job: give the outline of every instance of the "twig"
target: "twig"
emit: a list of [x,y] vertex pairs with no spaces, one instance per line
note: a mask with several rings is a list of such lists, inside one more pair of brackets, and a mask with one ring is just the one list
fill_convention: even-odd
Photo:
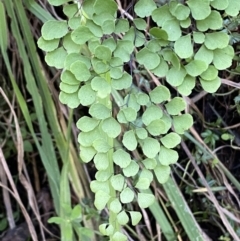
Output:
[[226,217],[223,211],[223,209],[219,204],[217,200],[207,182],[199,167],[196,162],[194,157],[191,154],[187,146],[183,140],[181,144],[187,155],[191,161],[200,178],[202,182],[205,186],[207,188],[210,200],[212,201],[216,209],[220,216],[222,221],[227,229],[229,233],[234,239],[236,241],[240,241],[240,239],[238,235],[236,233]]

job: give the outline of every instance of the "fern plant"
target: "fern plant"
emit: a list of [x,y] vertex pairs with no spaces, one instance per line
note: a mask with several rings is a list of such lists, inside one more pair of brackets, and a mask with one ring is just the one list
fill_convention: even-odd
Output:
[[[132,225],[137,225],[142,216],[140,212],[127,210],[125,205],[136,201],[141,208],[148,208],[154,201],[154,196],[143,191],[149,188],[155,174],[159,183],[166,182],[170,174],[170,165],[175,163],[178,159],[178,152],[174,149],[181,141],[181,135],[194,123],[191,115],[182,113],[187,106],[182,96],[188,96],[196,85],[200,84],[204,90],[211,93],[215,92],[221,84],[218,72],[231,66],[234,50],[229,43],[228,33],[223,24],[223,19],[229,16],[236,16],[240,9],[240,2],[233,0],[210,0],[166,1],[140,0],[133,4],[133,18],[124,12],[118,13],[118,4],[113,0],[85,0],[81,2],[64,0],[49,0],[50,5],[57,6],[63,5],[63,11],[66,16],[67,20],[52,20],[45,23],[42,28],[42,35],[38,42],[38,47],[47,52],[45,59],[48,65],[62,70],[59,100],[71,108],[76,108],[80,105],[88,107],[88,115],[81,117],[76,124],[80,132],[78,137],[81,160],[86,163],[93,161],[97,171],[95,176],[96,180],[91,182],[91,189],[95,194],[94,204],[99,211],[107,207],[109,214],[109,222],[100,225],[99,229],[102,234],[108,236],[111,241],[122,241],[128,239],[121,231],[121,227],[129,222],[129,217]],[[158,78],[166,80],[165,85],[159,85],[146,92],[135,89],[132,60],[137,64],[139,69],[145,69],[150,73]],[[154,26],[147,31],[147,18],[151,19]],[[141,150],[142,154],[141,158],[137,158],[134,154],[134,150]],[[172,96],[170,92],[174,88],[180,96]]]

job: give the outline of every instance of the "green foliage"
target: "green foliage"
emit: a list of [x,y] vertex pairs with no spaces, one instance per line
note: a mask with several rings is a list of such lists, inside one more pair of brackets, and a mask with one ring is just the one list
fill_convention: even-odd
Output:
[[210,130],[206,130],[205,132],[201,133],[201,135],[204,139],[204,141],[205,143],[210,145],[213,149],[215,148],[215,144],[218,139],[219,141],[219,136],[215,134]]
[[67,219],[63,217],[52,217],[47,221],[50,223],[54,223],[62,226],[64,229],[61,236],[63,240],[71,240],[73,236],[72,229],[73,228],[74,228],[78,235],[80,239],[87,240],[93,236],[93,230],[89,229],[90,228],[82,227],[83,226],[79,225],[79,222],[82,222],[83,219],[82,214],[82,209],[80,205],[76,205],[72,210],[69,206],[69,208],[65,205],[63,205],[63,210],[65,211],[65,215],[70,218]]
[[[111,240],[128,240],[120,231],[120,226],[128,223],[130,217],[133,226],[141,220],[141,213],[130,211],[128,216],[122,204],[137,202],[141,208],[146,208],[152,205],[155,199],[153,195],[139,191],[148,189],[153,179],[153,172],[160,183],[164,183],[168,180],[171,170],[170,165],[176,163],[179,154],[174,150],[181,142],[181,135],[193,125],[192,115],[180,113],[187,107],[184,99],[180,97],[171,97],[171,91],[165,86],[158,86],[146,93],[139,91],[133,91],[133,76],[125,70],[124,65],[135,59],[140,68],[145,68],[154,75],[166,78],[167,83],[176,88],[180,95],[186,96],[190,94],[196,83],[200,83],[204,90],[211,93],[217,91],[221,82],[217,72],[231,66],[234,50],[229,44],[229,37],[223,26],[223,19],[227,16],[235,16],[240,7],[239,1],[229,0],[214,1],[204,0],[188,0],[185,4],[172,0],[167,4],[161,5],[152,0],[138,0],[134,7],[135,17],[132,21],[124,18],[116,19],[118,5],[112,0],[93,0],[84,2],[81,6],[72,3],[64,5],[64,13],[69,21],[62,21],[52,20],[45,23],[42,29],[42,36],[38,42],[39,47],[47,52],[45,59],[48,64],[62,70],[59,100],[71,108],[75,108],[81,105],[88,107],[89,116],[82,116],[76,124],[80,131],[78,138],[80,146],[80,156],[85,163],[93,160],[97,171],[95,179],[91,184],[91,189],[95,194],[94,204],[98,210],[109,208],[109,223],[100,224],[99,230],[102,234],[109,236]],[[116,101],[118,108],[116,115],[113,111],[111,95],[115,96],[116,91],[125,94],[123,104]],[[142,160],[138,161],[132,160],[130,152],[138,148],[142,149]],[[144,17],[149,17],[155,25],[149,31],[149,36],[144,32],[147,26]],[[69,1],[66,0],[48,0],[51,4],[58,6]],[[129,185],[125,178],[133,178],[135,190]],[[213,144],[213,139],[206,135],[205,139]],[[121,173],[115,174],[115,164]],[[115,145],[115,138],[121,145]]]

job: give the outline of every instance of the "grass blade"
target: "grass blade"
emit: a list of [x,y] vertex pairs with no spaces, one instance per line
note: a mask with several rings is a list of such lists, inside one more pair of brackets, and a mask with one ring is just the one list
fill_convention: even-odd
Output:
[[[41,98],[49,125],[54,138],[55,142],[63,163],[69,162],[69,168],[68,170],[70,174],[69,177],[74,190],[80,201],[86,196],[90,196],[89,187],[86,183],[87,179],[82,165],[80,164],[78,155],[75,148],[73,146],[71,139],[67,137],[67,128],[65,124],[64,125],[65,121],[62,115],[60,115],[61,120],[59,120],[59,116],[56,111],[56,107],[49,89],[48,82],[46,81],[46,77],[42,71],[42,67],[39,60],[35,43],[29,25],[29,21],[25,13],[25,10],[21,1],[14,1],[14,3],[17,19],[23,35],[23,37],[28,54],[30,63],[32,67],[36,83],[36,91],[40,92]],[[84,220],[84,225],[92,230],[94,226],[91,220]],[[44,21],[53,18],[48,14],[44,14],[44,10],[42,12],[44,15]],[[42,8],[34,3],[31,7],[35,7],[38,9]],[[72,124],[71,117],[67,126],[71,127]],[[26,1],[24,2],[32,3],[31,1]],[[61,127],[59,123],[62,123]]]
[[27,9],[37,17],[37,19],[42,20],[40,21],[45,22],[49,20],[54,20],[54,19],[51,14],[40,6],[36,1],[32,0],[23,0],[23,3],[26,5]]
[[[53,101],[52,96],[49,90],[48,84],[44,75],[42,71],[42,67],[36,54],[37,50],[33,39],[28,20],[24,13],[24,8],[21,2],[17,1],[14,1],[16,6],[16,11],[18,19],[20,25],[27,50],[29,54],[29,59],[31,63],[36,80],[36,83],[39,89],[46,114],[47,118],[55,140],[63,163],[68,159],[71,164],[69,168],[71,178],[73,187],[80,200],[85,197],[85,191],[81,184],[84,183],[85,178],[85,174],[83,170],[83,167],[79,165],[78,158],[76,153],[72,153],[73,149],[68,147],[72,145],[70,139],[68,142],[66,135],[63,134],[67,132],[60,127],[55,105]],[[69,148],[72,152],[67,152]],[[83,179],[79,180],[79,176]],[[78,170],[80,173],[78,176]],[[45,16],[46,18],[49,16]]]
[[176,212],[180,221],[184,228],[184,230],[187,234],[190,240],[193,241],[197,241],[195,240],[201,241],[205,241],[209,240],[207,236],[202,232],[187,203],[184,198],[173,178],[169,178],[169,179],[163,186],[166,193],[172,206]]
[[18,26],[18,22],[16,18],[12,1],[5,1],[5,4],[8,16],[11,18],[11,26],[12,32],[16,40],[18,47],[19,52],[23,62],[24,70],[24,74],[27,81],[28,81],[27,86],[28,90],[32,96],[36,112],[38,118],[39,124],[42,140],[42,145],[40,145],[32,126],[30,115],[27,105],[21,93],[13,76],[11,69],[9,60],[6,52],[3,52],[3,57],[8,70],[9,75],[16,95],[20,106],[31,133],[33,137],[35,142],[48,175],[50,186],[51,191],[53,196],[55,208],[58,213],[59,211],[59,189],[60,175],[51,137],[48,131],[46,121],[44,115],[42,101],[37,88],[34,77],[33,77],[30,63],[29,63],[27,54],[25,50],[25,45],[20,33]]
[[[161,206],[156,200],[155,200],[153,204],[149,207],[149,209],[156,220],[156,221],[159,225],[163,234],[164,234],[165,238],[169,241],[174,241],[176,240],[176,236],[174,231]],[[146,193],[152,194],[152,191],[149,189],[148,189],[143,192]]]

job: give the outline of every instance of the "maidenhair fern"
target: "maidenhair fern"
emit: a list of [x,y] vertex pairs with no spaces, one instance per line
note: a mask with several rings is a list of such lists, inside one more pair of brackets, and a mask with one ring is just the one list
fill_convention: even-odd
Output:
[[[195,85],[200,83],[203,89],[211,93],[215,92],[219,87],[221,82],[217,71],[227,69],[231,64],[235,52],[229,44],[228,32],[224,27],[224,18],[237,15],[240,8],[240,2],[235,0],[216,0],[160,1],[146,0],[132,1],[133,17],[118,12],[118,4],[113,0],[85,0],[81,2],[64,0],[48,0],[54,6],[63,5],[63,10],[67,20],[52,20],[45,23],[42,28],[42,36],[38,42],[38,46],[47,52],[45,59],[48,65],[62,70],[60,88],[60,101],[71,108],[76,108],[80,105],[88,107],[88,115],[80,118],[76,124],[80,131],[78,138],[81,160],[86,163],[93,161],[97,171],[95,176],[96,180],[91,182],[91,189],[95,194],[94,204],[99,211],[107,207],[109,214],[109,222],[99,225],[100,232],[111,240],[120,241],[128,239],[121,231],[121,226],[127,224],[130,220],[132,225],[137,225],[141,218],[141,213],[137,211],[128,211],[125,204],[136,202],[142,208],[148,208],[154,201],[154,195],[145,193],[141,190],[148,189],[155,175],[160,184],[166,182],[170,174],[170,165],[175,163],[178,159],[178,153],[174,148],[178,146],[181,141],[181,134],[194,124],[191,115],[182,113],[186,106],[184,98],[171,96],[168,86],[174,87],[180,95],[186,96],[190,94]],[[140,71],[145,69],[155,76],[166,80],[167,86],[160,85],[152,89],[147,93],[134,88],[133,59]],[[133,153],[136,149],[141,150],[142,155],[140,160],[135,158]],[[146,31],[148,26],[146,18],[151,20],[153,27]],[[118,101],[118,93],[124,97]]]

